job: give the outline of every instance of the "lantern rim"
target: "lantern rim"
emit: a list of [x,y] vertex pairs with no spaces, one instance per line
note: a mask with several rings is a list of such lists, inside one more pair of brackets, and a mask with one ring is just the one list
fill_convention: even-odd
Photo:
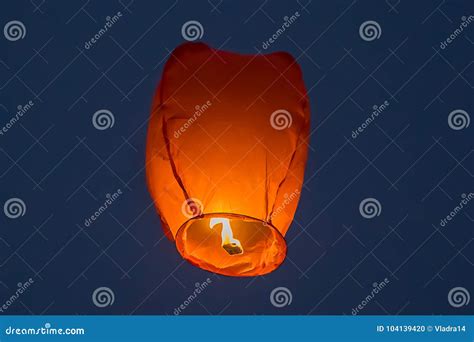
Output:
[[[287,247],[284,237],[278,229],[272,223],[250,216],[241,214],[220,212],[202,214],[191,218],[181,225],[175,236],[176,248],[183,258],[192,264],[208,271],[219,274],[229,276],[248,277],[267,274],[279,267],[286,257]],[[245,265],[241,267],[234,265],[227,267],[220,268],[213,262],[214,256],[207,258],[201,258],[189,252],[189,244],[187,241],[187,233],[194,223],[206,222],[212,218],[223,218],[231,220],[233,228],[243,222],[254,226],[249,226],[257,232],[251,235],[265,235],[258,244],[266,246],[258,253],[253,253],[250,262],[247,258]],[[245,253],[246,246],[243,244],[244,253],[240,256],[230,256],[236,259],[246,257],[252,253]],[[223,250],[217,249],[214,245],[212,255],[218,254]],[[261,258],[267,256],[271,256],[270,260],[259,260],[256,256]],[[202,246],[204,241],[200,241],[197,247]],[[213,229],[208,228],[210,233]]]

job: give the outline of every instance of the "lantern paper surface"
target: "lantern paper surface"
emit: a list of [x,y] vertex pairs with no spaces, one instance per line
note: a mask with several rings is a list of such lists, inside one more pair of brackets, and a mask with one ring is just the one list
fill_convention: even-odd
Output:
[[231,276],[254,276],[271,272],[284,261],[287,249],[284,237],[293,219],[299,199],[306,163],[310,113],[307,96],[300,68],[292,56],[286,53],[276,53],[265,55],[245,55],[212,49],[203,43],[187,43],[173,50],[165,66],[161,80],[154,97],[148,131],[146,167],[148,187],[161,219],[162,225],[167,237],[174,241],[179,252],[186,260],[205,270]]

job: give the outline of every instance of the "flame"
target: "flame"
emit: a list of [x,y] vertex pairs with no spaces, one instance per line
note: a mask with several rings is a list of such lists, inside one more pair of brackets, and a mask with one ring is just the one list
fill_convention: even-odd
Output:
[[211,218],[210,222],[210,226],[211,230],[216,224],[222,224],[221,239],[222,241],[221,246],[226,250],[228,254],[232,255],[241,254],[243,253],[243,249],[241,244],[239,240],[234,238],[232,229],[230,223],[229,219],[225,218]]

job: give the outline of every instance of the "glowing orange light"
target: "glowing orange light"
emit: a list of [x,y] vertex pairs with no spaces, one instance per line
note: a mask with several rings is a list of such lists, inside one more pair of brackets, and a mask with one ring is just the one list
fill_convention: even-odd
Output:
[[290,54],[278,53],[263,55],[243,55],[213,49],[202,43],[186,43],[174,50],[165,66],[160,84],[155,94],[148,130],[146,167],[148,187],[160,216],[165,235],[175,242],[180,254],[191,263],[205,270],[231,276],[254,276],[274,271],[286,257],[285,235],[292,221],[299,200],[306,162],[309,125],[309,106],[300,68]]

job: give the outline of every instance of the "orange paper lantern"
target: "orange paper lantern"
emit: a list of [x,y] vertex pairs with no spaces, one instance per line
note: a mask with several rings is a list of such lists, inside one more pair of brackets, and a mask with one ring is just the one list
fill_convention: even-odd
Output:
[[155,93],[148,131],[146,166],[148,187],[157,209],[166,235],[175,242],[179,253],[192,264],[209,271],[230,276],[254,276],[271,272],[282,263],[286,255],[285,235],[292,221],[299,199],[307,156],[307,144],[310,116],[308,100],[300,69],[293,57],[286,53],[276,53],[265,55],[243,55],[213,49],[202,43],[186,43],[172,52],[165,66],[161,81]]

